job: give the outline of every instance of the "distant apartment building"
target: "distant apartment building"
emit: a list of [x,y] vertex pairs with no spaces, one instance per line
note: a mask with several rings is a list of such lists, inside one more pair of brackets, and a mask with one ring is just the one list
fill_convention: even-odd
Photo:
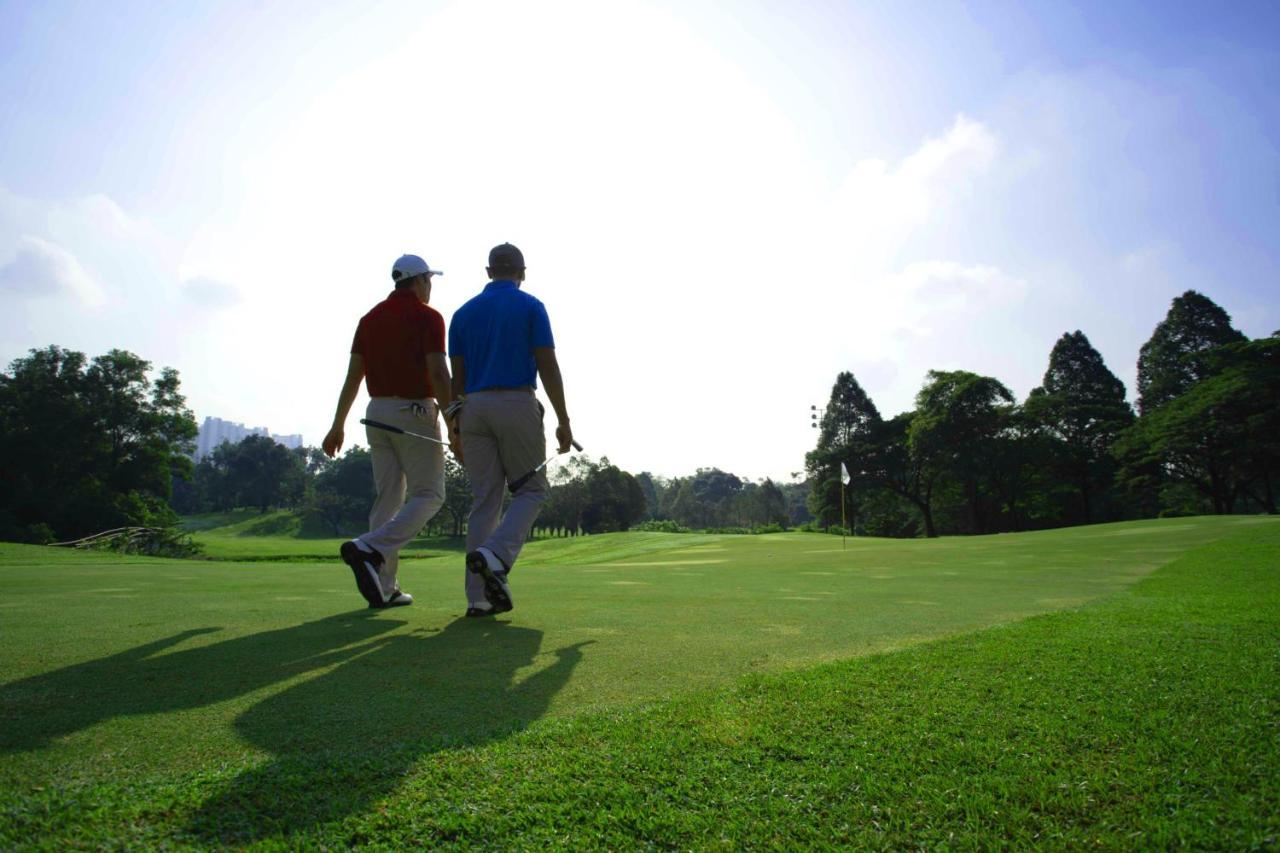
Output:
[[214,417],[206,417],[198,432],[196,447],[193,457],[197,462],[209,454],[222,443],[237,443],[251,435],[267,436],[285,447],[293,449],[302,446],[302,438],[301,434],[281,435],[272,434],[266,427],[256,427],[250,428],[240,423],[230,422]]

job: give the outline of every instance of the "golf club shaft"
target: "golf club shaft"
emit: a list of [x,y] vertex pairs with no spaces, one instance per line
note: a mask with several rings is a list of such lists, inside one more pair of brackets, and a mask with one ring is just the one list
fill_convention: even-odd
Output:
[[367,426],[399,434],[403,434],[436,443],[445,446],[449,446],[449,442],[419,433],[413,432],[385,423],[373,420],[362,418],[359,422]]
[[[550,456],[533,469],[519,478],[509,483],[508,488],[509,492],[513,494],[560,454],[558,452]],[[572,440],[571,443],[572,448],[582,453],[583,448],[576,440]]]

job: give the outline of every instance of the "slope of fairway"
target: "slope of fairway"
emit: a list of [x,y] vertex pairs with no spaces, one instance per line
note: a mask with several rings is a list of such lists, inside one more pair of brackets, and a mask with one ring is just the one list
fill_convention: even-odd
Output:
[[[203,549],[203,556],[214,560],[255,561],[334,562],[344,537],[303,535],[303,521],[297,512],[290,510],[259,512],[255,510],[240,509],[235,511],[184,517],[182,527]],[[451,556],[463,553],[463,542],[459,539],[436,538],[415,540],[401,552],[402,559],[413,560]]]
[[[555,773],[565,742],[509,737],[547,717],[567,718],[594,712],[587,727],[642,726],[641,741],[603,747],[625,768],[681,735],[655,731],[636,705],[728,685],[742,676],[895,648],[1078,605],[1122,590],[1158,566],[1227,535],[1276,532],[1268,518],[1214,518],[1125,524],[1012,536],[908,542],[857,540],[794,534],[760,537],[634,536],[596,537],[586,544],[551,542],[532,546],[513,577],[519,609],[500,620],[460,620],[461,569],[427,562],[404,569],[404,585],[418,596],[414,607],[377,613],[356,608],[349,571],[339,564],[232,564],[105,556],[20,546],[0,546],[5,595],[0,601],[0,788],[19,841],[48,823],[70,827],[106,821],[97,839],[178,831],[202,804],[218,838],[256,837],[336,818],[327,842],[342,844],[352,821],[379,837],[381,823],[363,812],[429,761],[433,778],[466,778],[477,760],[495,762],[494,791],[453,815],[462,827],[497,801],[484,798],[526,782],[506,761]],[[101,799],[162,810],[133,830],[90,814]],[[271,822],[267,802],[276,788],[294,792],[312,811]],[[732,753],[743,741],[732,719],[711,740]],[[650,839],[710,838],[696,828]],[[576,793],[565,820],[585,821]],[[608,825],[625,835],[630,822],[615,815]],[[431,823],[433,843],[455,837]],[[601,561],[573,549],[600,549]]]

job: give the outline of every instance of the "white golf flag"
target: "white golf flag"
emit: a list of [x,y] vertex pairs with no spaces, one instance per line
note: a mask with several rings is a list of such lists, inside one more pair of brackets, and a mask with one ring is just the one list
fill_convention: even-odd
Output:
[[848,485],[851,481],[851,477],[844,462],[841,462],[841,480],[843,485]]

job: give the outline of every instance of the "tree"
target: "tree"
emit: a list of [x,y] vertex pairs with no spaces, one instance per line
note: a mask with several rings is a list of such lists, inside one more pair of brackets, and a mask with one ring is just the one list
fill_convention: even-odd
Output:
[[599,466],[588,457],[578,454],[549,475],[550,491],[547,501],[543,504],[536,523],[539,528],[563,532],[567,535],[576,536],[583,527],[583,517],[588,501],[586,482],[590,475]]
[[859,476],[864,477],[910,503],[919,513],[926,537],[933,538],[939,534],[934,514],[934,500],[939,480],[944,470],[940,460],[929,455],[913,451],[910,442],[911,428],[916,418],[915,412],[908,412],[882,423],[864,445]]
[[661,491],[667,486],[661,477],[657,477],[646,471],[635,475],[636,480],[645,496],[646,506],[646,517],[651,518],[660,518]]
[[446,454],[445,461],[445,502],[443,508],[451,520],[453,537],[463,535],[473,500],[471,485],[465,467]]
[[789,522],[787,499],[782,490],[772,479],[766,478],[753,493],[751,510],[752,520],[764,525],[777,525],[785,528]]
[[1120,440],[1115,449],[1122,463],[1122,477],[1137,485],[1156,476],[1191,486],[1208,501],[1214,513],[1233,513],[1242,497],[1250,498],[1268,513],[1276,513],[1275,474],[1280,468],[1280,355],[1280,337],[1224,345],[1209,355],[1211,376],[1139,420]]
[[1042,385],[1032,391],[1025,407],[1028,418],[1060,443],[1059,473],[1077,489],[1080,505],[1078,520],[1089,523],[1095,519],[1095,495],[1110,489],[1116,463],[1110,451],[1119,436],[1134,420],[1133,412],[1126,402],[1124,385],[1105,365],[1102,358],[1080,330],[1063,335],[1053,347]]
[[733,513],[734,499],[744,486],[742,480],[735,475],[713,468],[699,468],[693,477],[683,480],[670,508],[670,517],[688,528],[701,529],[725,526]]
[[882,423],[882,419],[874,404],[851,372],[845,371],[838,374],[819,425],[817,448],[806,455],[806,469],[812,490],[809,508],[814,516],[827,525],[840,520],[841,494],[840,463],[844,463],[857,482],[851,483],[851,491],[856,492],[867,485],[861,473],[866,467],[863,460]]
[[303,497],[305,482],[305,457],[300,456],[266,436],[251,435],[236,443],[224,443],[215,448],[209,458],[220,484],[221,510],[239,506],[257,506],[262,513],[269,508],[297,505]]
[[1165,318],[1156,327],[1152,336],[1140,349],[1137,380],[1139,413],[1145,415],[1185,393],[1196,383],[1211,375],[1212,365],[1205,357],[1209,351],[1219,346],[1246,340],[1245,336],[1231,325],[1231,319],[1227,312],[1203,295],[1193,290],[1188,290],[1174,300]]
[[1012,412],[1013,394],[996,379],[962,371],[930,371],[925,385],[916,397],[917,409],[910,427],[908,439],[911,456],[954,476],[960,485],[968,513],[968,530],[973,533],[990,532],[993,509],[991,475],[999,458],[999,441],[1005,434]]
[[585,480],[586,503],[582,513],[581,522],[584,532],[593,533],[624,531],[645,517],[645,496],[635,477],[611,464],[605,458],[601,464],[589,473]]
[[306,514],[323,525],[335,535],[347,535],[361,532],[367,528],[368,514],[377,496],[371,473],[372,464],[369,450],[354,446],[340,457],[332,461],[316,475],[311,498],[306,508]]
[[186,409],[177,372],[166,367],[154,382],[149,377],[150,363],[131,353],[115,349],[88,362],[84,354],[50,346],[11,363],[8,373],[0,376],[0,475],[0,536],[24,539],[73,538],[117,526],[171,524],[176,518],[167,503],[174,477],[190,477],[190,452],[197,429],[190,411]]

